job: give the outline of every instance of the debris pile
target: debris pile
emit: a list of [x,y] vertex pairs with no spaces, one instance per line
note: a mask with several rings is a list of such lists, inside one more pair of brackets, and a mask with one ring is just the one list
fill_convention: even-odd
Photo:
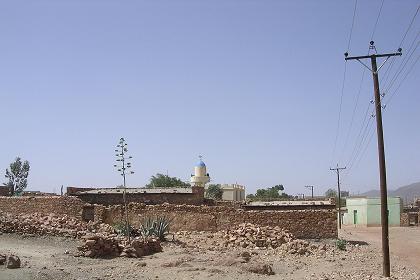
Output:
[[279,227],[264,226],[260,227],[250,223],[243,223],[229,230],[223,232],[223,246],[228,247],[235,247],[263,249],[277,249],[287,253],[305,255],[312,254],[311,250],[316,249],[316,246],[311,246],[310,243],[304,240],[297,239],[289,232]]
[[[12,215],[0,212],[0,232],[43,235],[52,235],[76,238],[81,238],[84,244],[78,247],[79,252],[78,256],[93,257],[115,257],[119,256],[132,257],[139,257],[163,251],[159,239],[149,238],[144,241],[136,238],[129,243],[125,237],[117,235],[113,227],[107,224],[91,222],[84,222],[70,216],[53,214],[45,215],[37,213],[16,215]],[[2,260],[0,255],[0,261]]]
[[46,234],[51,235],[57,235],[67,237],[72,237],[74,238],[83,236],[90,232],[114,233],[114,229],[108,224],[89,222],[87,223],[66,215],[59,215],[53,214],[45,215],[37,213],[16,215],[16,216],[4,213],[0,213],[0,231],[7,233],[18,233],[44,235]]
[[80,256],[95,258],[114,257],[118,257],[116,256],[135,258],[140,257],[162,251],[162,248],[158,239],[149,239],[145,241],[137,239],[132,240],[130,243],[123,237],[112,234],[108,235],[104,234],[89,234],[82,237],[84,244],[76,248],[80,251]]

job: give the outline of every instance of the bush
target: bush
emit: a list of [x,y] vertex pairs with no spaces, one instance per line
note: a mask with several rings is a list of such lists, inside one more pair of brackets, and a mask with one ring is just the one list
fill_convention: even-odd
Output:
[[[114,224],[113,227],[115,231],[117,234],[127,236],[127,228],[125,222],[121,222]],[[134,230],[134,229],[131,225],[128,226],[128,230],[130,233],[131,236],[133,234],[131,234]]]
[[336,247],[340,250],[346,250],[346,244],[347,242],[345,240],[341,239],[337,239],[336,242]]
[[166,239],[166,235],[169,233],[171,221],[166,217],[165,216],[159,217],[160,216],[153,218],[154,217],[149,217],[145,219],[140,227],[140,234],[142,235],[143,239],[145,239],[152,236],[156,236],[159,240],[163,241]]

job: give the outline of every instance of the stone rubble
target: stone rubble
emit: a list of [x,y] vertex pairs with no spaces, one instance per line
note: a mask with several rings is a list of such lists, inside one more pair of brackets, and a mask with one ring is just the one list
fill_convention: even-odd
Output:
[[124,238],[115,234],[108,235],[104,234],[89,234],[80,238],[84,241],[84,244],[76,248],[80,251],[80,255],[87,257],[95,258],[116,257],[123,257],[136,258],[156,253],[162,251],[162,248],[158,239],[150,238],[145,241],[141,240],[137,237],[129,243],[125,236]]
[[114,229],[108,224],[91,222],[83,222],[78,219],[64,215],[59,215],[53,214],[45,215],[38,213],[14,215],[0,212],[0,231],[4,233],[14,233],[44,235],[52,235],[76,238],[83,236],[90,232],[93,233],[113,233]]
[[309,241],[297,239],[289,232],[279,227],[273,227],[267,226],[259,227],[250,223],[244,223],[226,231],[222,231],[223,241],[224,239],[223,246],[230,248],[232,247],[258,249],[276,249],[285,253],[293,254],[306,255],[312,254],[318,247],[310,244]]
[[[84,244],[78,247],[79,252],[78,256],[106,258],[104,257],[139,257],[163,251],[159,240],[150,238],[144,241],[137,239],[133,239],[129,244],[126,237],[118,236],[112,226],[104,223],[84,222],[72,217],[65,215],[59,215],[53,214],[45,215],[37,213],[16,215],[12,215],[0,212],[0,232],[7,233],[33,234],[36,235],[50,235],[77,238],[80,238]],[[2,260],[0,255],[0,261]]]

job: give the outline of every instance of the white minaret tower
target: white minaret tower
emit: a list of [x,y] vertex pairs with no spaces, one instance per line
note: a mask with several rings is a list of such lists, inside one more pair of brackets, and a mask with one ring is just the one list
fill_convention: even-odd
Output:
[[207,173],[205,164],[202,160],[202,156],[200,154],[199,159],[199,161],[194,168],[194,175],[191,175],[191,179],[190,179],[192,186],[196,186],[205,187],[205,184],[209,182],[210,180],[209,174]]

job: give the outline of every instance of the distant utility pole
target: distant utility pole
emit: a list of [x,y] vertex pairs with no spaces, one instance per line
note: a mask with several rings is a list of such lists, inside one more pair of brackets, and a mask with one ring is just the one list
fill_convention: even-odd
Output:
[[131,163],[126,161],[132,158],[131,156],[126,156],[127,151],[128,153],[127,143],[125,143],[125,139],[124,138],[120,138],[119,144],[117,145],[117,149],[115,150],[117,159],[115,160],[120,163],[119,164],[115,164],[114,167],[118,167],[117,171],[120,172],[120,173],[123,178],[123,197],[125,216],[125,222],[126,234],[128,238],[129,243],[130,241],[130,227],[128,217],[128,213],[126,195],[126,175],[135,173],[134,172],[134,171],[127,172],[129,171],[127,170],[131,168]]
[[340,170],[343,170],[347,168],[345,167],[339,167],[337,163],[337,165],[336,168],[330,168],[330,170],[335,171],[336,171],[337,175],[337,179],[338,197],[338,215],[339,225],[339,229],[341,229],[341,198],[340,181]]
[[[397,53],[379,54],[376,53],[371,55],[352,57],[348,57],[348,53],[345,53],[345,60],[356,60],[358,61],[372,72],[373,77],[376,115],[377,131],[378,151],[380,178],[381,208],[382,243],[383,263],[383,275],[386,277],[390,277],[390,264],[389,249],[388,214],[386,172],[384,144],[382,120],[382,115],[381,96],[379,86],[378,72],[390,57],[402,55],[402,50],[400,47]],[[381,57],[386,57],[385,61],[378,68],[376,59]],[[371,68],[361,61],[364,59],[371,59]],[[376,51],[373,40],[370,43],[370,49],[374,49]]]
[[314,186],[310,185],[304,187],[307,188],[311,189],[311,197],[313,200],[314,196]]

